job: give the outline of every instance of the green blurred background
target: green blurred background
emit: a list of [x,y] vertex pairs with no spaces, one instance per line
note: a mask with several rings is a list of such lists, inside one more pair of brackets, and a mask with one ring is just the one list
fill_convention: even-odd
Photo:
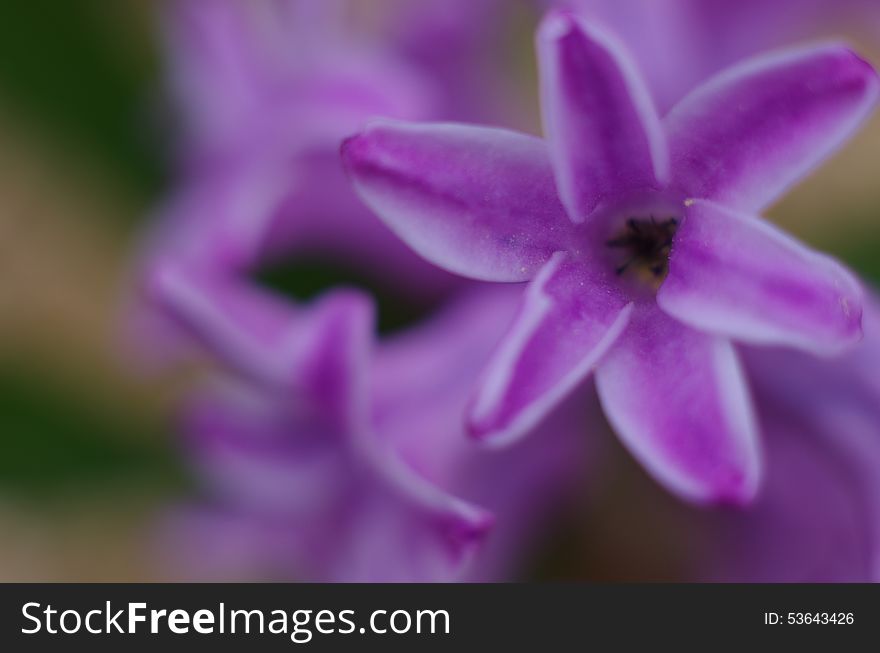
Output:
[[179,381],[143,372],[126,359],[120,324],[124,305],[127,259],[137,232],[165,184],[157,55],[153,12],[157,4],[135,0],[33,0],[0,3],[0,495],[0,580],[90,580],[155,577],[149,545],[151,520],[159,507],[179,493],[185,481],[174,454],[168,423]]
[[[127,357],[122,326],[132,250],[153,206],[168,186],[161,74],[154,2],[139,0],[29,0],[0,3],[0,580],[134,580],[166,577],[152,557],[152,525],[164,506],[187,491],[186,475],[177,459],[170,421],[175,402],[193,371],[159,372]],[[664,533],[673,533],[680,508],[658,492],[612,443],[611,460],[603,466],[602,485],[585,511],[560,532],[559,545],[541,575],[611,579],[664,577]],[[839,255],[867,277],[880,282],[880,179],[877,172],[880,147],[879,119],[831,164],[774,210],[771,216],[808,242]],[[651,529],[654,540],[650,556],[632,540],[635,523]]]

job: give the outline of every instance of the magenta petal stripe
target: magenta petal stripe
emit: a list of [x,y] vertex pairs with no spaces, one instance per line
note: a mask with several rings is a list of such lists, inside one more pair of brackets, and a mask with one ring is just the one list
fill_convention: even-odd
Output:
[[688,202],[685,221],[678,231],[670,258],[670,273],[657,294],[658,304],[664,311],[695,328],[753,344],[792,346],[818,354],[835,354],[855,344],[861,337],[862,293],[859,283],[843,266],[827,256],[813,251],[761,219],[741,214],[709,202],[697,201]]
[[573,260],[566,254],[557,252],[528,288],[524,303],[511,329],[495,353],[482,377],[478,393],[471,403],[468,414],[470,432],[476,437],[504,444],[529,431],[581,381],[587,376],[626,326],[632,306],[621,294],[598,283],[594,273],[580,261]]
[[395,233],[425,258],[446,269],[476,279],[494,281],[522,281],[532,278],[553,252],[565,247],[571,236],[571,226],[556,195],[552,172],[543,141],[505,130],[452,124],[425,124],[379,121],[372,123],[364,132],[347,140],[342,149],[343,160],[360,196]]
[[676,185],[689,196],[710,199],[741,210],[758,211],[777,199],[846,141],[874,109],[880,96],[880,82],[872,67],[844,46],[831,46],[789,51],[759,57],[733,67],[711,79],[677,104],[664,120],[669,137]]
[[577,223],[586,221],[599,204],[626,191],[663,188],[669,174],[668,152],[663,129],[649,93],[629,57],[612,36],[584,23],[568,12],[554,12],[544,20],[537,37],[545,131],[554,165],[560,196],[572,220]]
[[606,415],[622,441],[639,461],[663,484],[684,498],[698,503],[717,502],[744,504],[754,499],[760,481],[761,467],[756,425],[745,379],[736,354],[729,341],[695,331],[675,321],[650,305],[639,305],[633,312],[630,324],[622,337],[601,362],[596,372],[597,390]]

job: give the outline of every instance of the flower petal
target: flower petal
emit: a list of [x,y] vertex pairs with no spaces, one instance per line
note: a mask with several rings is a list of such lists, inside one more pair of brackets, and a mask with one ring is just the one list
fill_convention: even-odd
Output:
[[330,432],[319,422],[309,419],[299,419],[291,401],[269,394],[250,384],[226,380],[215,382],[199,390],[185,402],[181,417],[181,426],[190,460],[200,480],[225,509],[281,517],[291,521],[321,518],[329,514],[350,496],[353,477],[347,450],[347,433]]
[[[455,580],[466,570],[467,562],[479,549],[494,520],[487,511],[457,497],[417,473],[403,461],[398,451],[385,447],[372,433],[353,438],[351,433],[327,432],[320,423],[300,419],[289,403],[242,387],[219,387],[206,392],[188,407],[187,429],[200,475],[227,512],[247,514],[287,534],[291,548],[288,554],[301,575],[316,579],[339,581],[424,581]],[[267,552],[257,548],[249,554],[259,561]]]
[[522,297],[522,289],[517,284],[487,284],[461,294],[423,327],[383,340],[372,378],[375,432],[384,442],[391,442],[406,464],[432,483],[487,510],[497,519],[466,579],[472,582],[507,578],[522,560],[522,554],[547,536],[543,527],[549,524],[572,496],[571,492],[582,473],[590,439],[583,436],[583,423],[588,410],[580,393],[554,410],[531,437],[501,450],[486,450],[465,436],[462,416],[476,377],[512,321]]
[[165,20],[166,41],[170,59],[169,70],[174,91],[188,121],[188,133],[196,135],[199,142],[207,143],[213,140],[225,138],[251,107],[257,95],[259,34],[255,34],[250,16],[244,5],[224,0],[175,0],[168,4]]
[[[361,570],[353,575],[366,580],[380,580],[370,573],[380,558],[386,557],[385,574],[399,573],[405,576],[391,580],[420,580],[433,581],[454,579],[464,571],[469,561],[483,544],[494,523],[494,518],[488,511],[455,495],[422,476],[401,458],[399,452],[383,446],[374,435],[361,440],[366,463],[372,466],[371,493],[375,493],[373,501],[368,500],[364,508],[367,512],[356,518],[358,531],[352,539],[351,559],[360,561]],[[398,554],[387,558],[391,545],[396,545]],[[370,502],[378,509],[374,512],[369,510]]]
[[597,389],[606,415],[623,442],[650,472],[669,489],[691,501],[746,503],[753,498],[757,490],[761,469],[753,410],[737,355],[728,341],[695,331],[675,321],[651,305],[639,305],[633,312],[631,323],[618,343],[602,360],[596,372]]
[[584,23],[568,12],[551,12],[542,24],[537,37],[545,129],[550,146],[560,196],[572,220],[578,224],[587,219],[597,205],[621,192],[662,187],[668,176],[668,153],[662,126],[647,89],[629,57],[610,35]]
[[341,290],[327,294],[309,307],[296,307],[244,282],[196,272],[168,264],[159,270],[153,280],[154,291],[169,312],[213,353],[236,372],[267,386],[294,392],[292,396],[303,398],[303,405],[320,414],[336,413],[348,426],[361,423],[366,410],[366,376],[373,324],[373,309],[368,299],[355,291]]
[[[747,510],[703,511],[699,514],[699,526],[711,539],[698,558],[699,580],[713,582],[793,583],[802,582],[870,582],[876,580],[872,563],[875,549],[876,494],[862,483],[858,461],[850,459],[849,443],[835,442],[838,433],[850,433],[850,429],[838,426],[829,432],[795,414],[773,414],[761,414],[767,461],[767,479],[759,497]],[[853,432],[867,445],[866,430]],[[878,456],[875,450],[866,460],[876,465]]]
[[611,284],[603,284],[599,276],[580,262],[571,260],[565,253],[557,253],[533,281],[526,292],[524,304],[512,327],[493,356],[481,380],[478,392],[468,410],[469,429],[476,438],[491,438],[496,442],[505,442],[527,433],[578,384],[595,367],[596,363],[615,341],[627,323],[632,306]]
[[296,181],[292,182],[289,167],[278,166],[255,157],[242,156],[234,161],[204,167],[198,175],[191,176],[159,211],[146,235],[140,254],[142,274],[149,276],[151,267],[160,267],[170,260],[204,268],[212,267],[226,273],[255,268],[263,253],[264,243],[275,219]]
[[671,110],[664,121],[668,133],[676,184],[690,196],[711,199],[743,210],[756,211],[770,204],[840,146],[857,128],[876,105],[880,89],[877,75],[868,63],[840,45],[779,53],[753,59],[722,72],[690,94]]
[[705,201],[688,202],[685,220],[676,234],[670,260],[669,274],[657,295],[658,303],[664,311],[696,328],[755,344],[774,344],[794,346],[822,354],[835,353],[859,340],[861,335],[862,294],[859,284],[842,266],[830,258],[810,250],[763,220],[738,213]]
[[453,272],[478,279],[496,281],[523,281],[531,278],[554,251],[562,248],[570,235],[571,226],[557,198],[551,170],[544,144],[539,139],[502,130],[450,124],[413,124],[383,121],[372,123],[364,132],[344,142],[342,156],[359,195],[393,231],[425,258]]

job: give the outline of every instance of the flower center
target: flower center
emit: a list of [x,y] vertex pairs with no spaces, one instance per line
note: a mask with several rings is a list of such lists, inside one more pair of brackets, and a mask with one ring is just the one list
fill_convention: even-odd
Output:
[[619,255],[616,272],[620,276],[628,275],[649,286],[655,290],[659,288],[668,273],[668,260],[674,236],[679,224],[679,219],[672,217],[659,220],[652,216],[647,219],[632,218],[627,219],[622,230],[605,244]]

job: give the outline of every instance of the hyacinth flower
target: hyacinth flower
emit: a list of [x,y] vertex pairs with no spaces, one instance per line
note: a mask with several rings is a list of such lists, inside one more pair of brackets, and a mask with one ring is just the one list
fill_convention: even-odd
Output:
[[765,487],[756,502],[746,511],[701,512],[696,518],[695,530],[702,542],[693,572],[698,579],[749,582],[880,582],[880,424],[880,307],[875,300],[865,304],[864,323],[865,338],[855,350],[839,359],[827,361],[789,350],[746,349],[743,359],[753,384],[765,437],[768,465]]
[[764,51],[818,38],[837,36],[841,33],[862,37],[868,42],[880,43],[880,4],[872,0],[727,0],[543,0],[542,5],[573,8],[590,20],[600,21],[623,40],[643,71],[662,114],[695,86],[726,67],[744,58]]
[[744,62],[697,88],[661,120],[634,63],[611,35],[561,10],[546,17],[537,36],[546,140],[498,129],[459,125],[377,121],[344,143],[341,154],[360,197],[405,241],[428,260],[457,274],[494,282],[528,282],[519,314],[483,374],[467,415],[472,435],[501,443],[526,433],[593,371],[604,412],[626,446],[658,480],[689,501],[745,503],[754,498],[762,471],[756,419],[734,343],[785,346],[824,356],[842,352],[861,339],[861,289],[840,263],[806,248],[756,215],[831,153],[859,126],[876,104],[880,87],[874,70],[846,48],[834,45],[772,54]]
[[516,309],[515,296],[489,288],[461,297],[428,323],[378,343],[373,341],[372,306],[363,294],[345,290],[330,292],[310,306],[298,306],[251,286],[168,265],[160,278],[169,310],[227,366],[231,380],[203,389],[187,406],[183,423],[192,460],[208,490],[210,502],[184,511],[172,522],[170,548],[190,573],[253,574],[325,581],[411,581],[496,580],[507,578],[548,516],[558,509],[578,475],[583,443],[575,418],[581,411],[576,405],[557,415],[534,442],[500,453],[482,451],[465,437],[461,418],[469,381]]
[[[370,271],[373,279],[406,296],[438,301],[456,285],[454,278],[421,261],[386,230],[352,193],[338,159],[338,142],[370,116],[426,117],[434,104],[432,86],[414,69],[375,42],[348,31],[340,16],[345,2],[318,0],[267,0],[245,3],[232,0],[173,0],[165,19],[171,84],[182,127],[177,150],[180,181],[152,225],[141,247],[138,275],[151,296],[154,274],[168,261],[180,261],[244,278],[279,263],[319,260]],[[174,327],[150,305],[135,316],[144,333],[176,339]]]

